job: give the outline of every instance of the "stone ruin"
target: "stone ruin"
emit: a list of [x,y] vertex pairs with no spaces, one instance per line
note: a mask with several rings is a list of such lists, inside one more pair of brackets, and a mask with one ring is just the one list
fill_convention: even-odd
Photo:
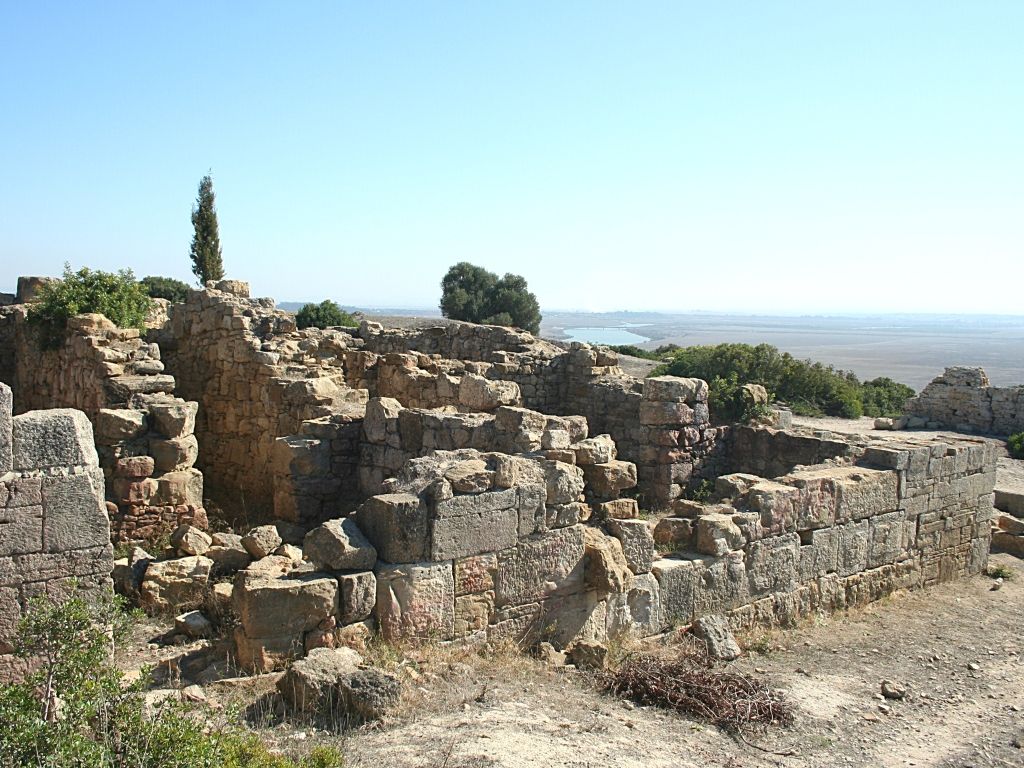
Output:
[[[613,351],[575,343],[565,348],[507,328],[456,323],[406,331],[364,322],[357,328],[296,330],[294,318],[267,299],[250,299],[246,284],[223,280],[166,309],[143,339],[93,318],[76,319],[65,346],[34,367],[22,306],[0,309],[0,378],[13,383],[19,403],[78,406],[95,422],[115,540],[148,539],[159,530],[174,531],[169,559],[137,550],[114,569],[119,586],[151,610],[170,610],[190,591],[210,587],[237,614],[236,657],[243,667],[266,671],[317,648],[359,645],[372,635],[437,641],[546,640],[559,647],[631,633],[646,637],[718,613],[737,626],[792,622],[802,616],[863,604],[898,589],[922,587],[982,571],[991,539],[996,450],[984,440],[849,439],[767,427],[713,425],[704,381],[671,377],[639,379],[623,374]],[[264,523],[242,535],[204,532],[203,493],[236,519]]]
[[944,373],[930,382],[920,394],[910,399],[905,406],[907,415],[917,420],[916,426],[953,429],[957,431],[1006,436],[1024,431],[1024,386],[1006,387],[992,387],[984,369],[967,367],[947,367]]

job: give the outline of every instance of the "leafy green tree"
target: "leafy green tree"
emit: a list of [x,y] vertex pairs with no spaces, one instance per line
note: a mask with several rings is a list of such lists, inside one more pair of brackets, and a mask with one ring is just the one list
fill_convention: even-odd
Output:
[[218,224],[212,178],[207,174],[200,181],[196,203],[192,211],[192,220],[194,231],[190,252],[192,263],[192,269],[201,287],[209,280],[223,280],[224,274]]
[[151,298],[165,299],[174,303],[183,303],[188,299],[189,286],[182,281],[173,278],[158,276],[148,276],[139,280]]
[[299,329],[311,327],[324,328],[341,326],[346,327],[358,327],[358,322],[353,315],[341,309],[338,304],[330,300],[325,300],[319,304],[307,303],[296,313],[296,324]]
[[515,326],[537,334],[542,317],[535,295],[528,290],[527,281],[521,276],[509,273],[500,279],[496,274],[467,262],[460,262],[449,269],[441,282],[442,292],[440,307],[444,316],[453,319],[471,322]]
[[63,344],[68,319],[81,313],[101,313],[119,327],[144,329],[144,324],[151,302],[146,290],[135,278],[131,270],[123,270],[113,273],[83,268],[73,273],[69,264],[65,264],[63,278],[43,286],[39,293],[37,302],[29,307],[28,322],[39,330],[41,344],[44,348],[53,349]]

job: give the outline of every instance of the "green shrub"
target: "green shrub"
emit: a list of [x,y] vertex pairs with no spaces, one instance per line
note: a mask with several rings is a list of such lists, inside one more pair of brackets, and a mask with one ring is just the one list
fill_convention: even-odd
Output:
[[330,300],[325,300],[319,304],[307,303],[296,313],[296,322],[299,329],[314,327],[322,329],[339,326],[350,327],[357,327],[359,323],[353,315],[343,310],[334,302]]
[[449,269],[442,281],[442,295],[439,307],[446,318],[476,323],[513,326],[537,335],[542,317],[536,297],[528,288],[527,282],[522,276],[509,273],[500,278],[496,274],[467,262],[460,262]]
[[173,303],[184,303],[187,299],[190,288],[185,282],[173,278],[158,276],[148,276],[139,280],[151,298],[165,299]]
[[117,274],[83,268],[75,272],[71,271],[70,265],[65,264],[63,279],[45,284],[40,290],[38,302],[29,308],[28,321],[38,329],[40,341],[44,348],[53,349],[63,344],[68,319],[81,313],[101,313],[119,327],[144,329],[144,323],[151,303],[145,289],[135,278],[131,270],[120,270]]
[[713,346],[695,346],[676,350],[668,362],[654,370],[651,375],[671,375],[702,378],[710,384],[709,405],[715,418],[720,422],[734,420],[743,411],[738,389],[743,383],[759,383],[765,387],[771,398],[785,401],[796,414],[814,416],[828,415],[855,419],[866,413],[875,416],[898,416],[906,399],[915,393],[911,388],[886,378],[878,378],[862,385],[853,373],[839,370],[821,363],[797,359],[771,345],[722,344]]
[[272,754],[255,734],[233,726],[216,731],[209,729],[197,710],[178,702],[167,703],[149,711],[144,707],[142,681],[125,686],[121,672],[111,662],[111,630],[116,643],[124,634],[128,619],[112,597],[87,601],[76,594],[58,605],[43,596],[32,599],[17,631],[14,646],[18,657],[39,660],[39,666],[23,682],[0,685],[0,766],[8,766],[144,768],[337,768],[343,764],[339,752],[321,747],[300,763]]
[[634,345],[613,345],[609,348],[619,354],[645,359],[661,361],[665,354],[660,354],[655,351],[647,350],[641,348]]
[[1017,459],[1024,459],[1024,431],[1010,435],[1007,441],[1008,451],[1011,457]]

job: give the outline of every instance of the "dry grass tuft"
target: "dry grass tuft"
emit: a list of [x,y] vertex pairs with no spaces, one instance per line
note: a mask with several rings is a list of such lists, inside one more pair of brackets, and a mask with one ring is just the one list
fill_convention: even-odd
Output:
[[633,700],[638,703],[670,709],[711,723],[730,731],[739,731],[755,725],[790,725],[793,721],[793,709],[780,692],[769,687],[766,683],[748,675],[716,669],[706,655],[694,649],[665,658],[643,652],[626,658],[617,671],[605,673],[601,680],[603,687],[615,695]]

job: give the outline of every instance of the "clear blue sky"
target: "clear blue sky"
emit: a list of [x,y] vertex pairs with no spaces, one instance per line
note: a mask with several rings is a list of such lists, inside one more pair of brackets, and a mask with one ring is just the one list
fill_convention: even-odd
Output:
[[916,311],[1024,313],[1024,1],[900,2],[596,2],[62,3],[1,1],[2,114],[0,126],[0,290],[12,290],[17,274],[58,274],[63,263],[189,278],[190,211],[199,178],[212,168],[227,272],[280,301],[332,298],[349,305],[436,306],[443,272],[460,259],[525,276],[545,308],[761,311]]

